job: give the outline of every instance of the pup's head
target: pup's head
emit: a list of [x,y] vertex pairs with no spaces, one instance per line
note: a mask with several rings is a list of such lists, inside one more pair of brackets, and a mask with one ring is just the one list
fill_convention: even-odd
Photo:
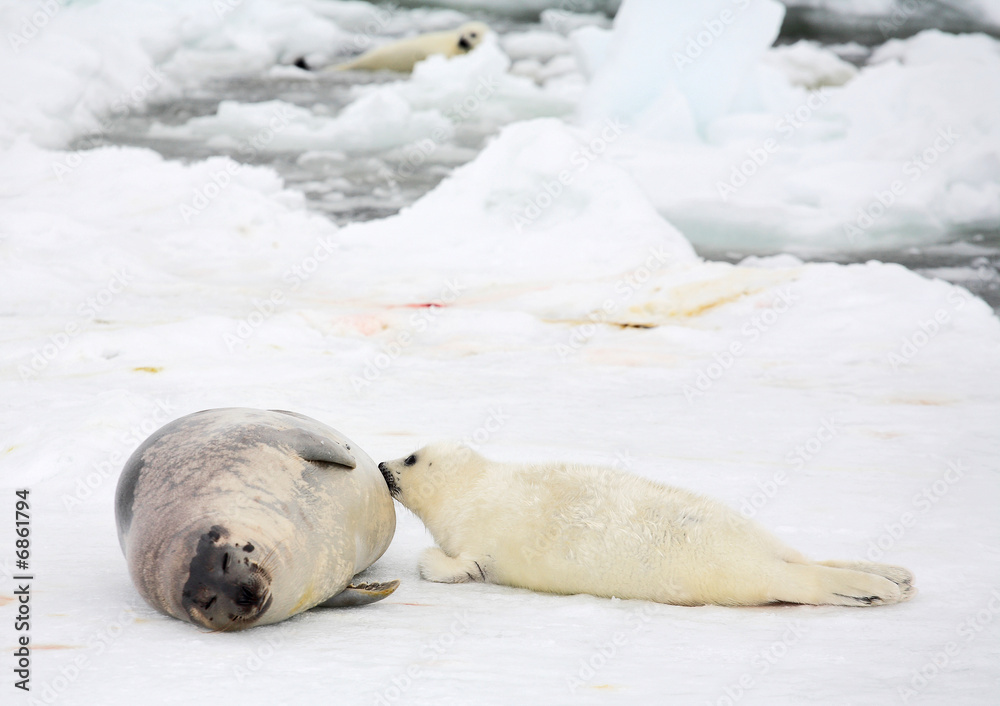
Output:
[[459,34],[458,45],[459,49],[464,52],[470,51],[479,44],[490,30],[488,26],[480,22],[471,22],[462,25],[458,29]]
[[475,477],[485,461],[479,454],[464,445],[451,443],[437,443],[422,448],[405,457],[380,463],[379,467],[393,497],[420,517],[425,518],[425,513],[437,505],[444,495],[459,488]]

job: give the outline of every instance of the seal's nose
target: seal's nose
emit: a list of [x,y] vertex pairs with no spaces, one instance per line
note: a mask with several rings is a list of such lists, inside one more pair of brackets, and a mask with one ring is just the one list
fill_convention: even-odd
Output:
[[393,497],[397,497],[399,492],[399,488],[393,475],[389,469],[386,462],[380,462],[378,467],[385,481],[389,491]]

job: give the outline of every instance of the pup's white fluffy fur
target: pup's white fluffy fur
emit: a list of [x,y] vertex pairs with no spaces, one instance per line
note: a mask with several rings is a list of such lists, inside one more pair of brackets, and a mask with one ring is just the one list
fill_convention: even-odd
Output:
[[465,446],[434,443],[407,457],[379,464],[395,497],[422,520],[439,546],[425,550],[419,568],[424,579],[441,582],[484,581],[561,594],[589,593],[598,596],[645,599],[678,605],[756,605],[778,602],[858,606],[897,603],[913,596],[912,574],[904,568],[863,562],[812,562],[782,543],[765,529],[716,501],[610,468],[555,464],[529,465],[493,463]]
[[332,67],[336,70],[389,70],[407,73],[412,71],[416,63],[436,54],[452,57],[470,51],[478,45],[489,32],[489,27],[481,22],[468,22],[455,30],[418,35],[375,48],[348,62]]

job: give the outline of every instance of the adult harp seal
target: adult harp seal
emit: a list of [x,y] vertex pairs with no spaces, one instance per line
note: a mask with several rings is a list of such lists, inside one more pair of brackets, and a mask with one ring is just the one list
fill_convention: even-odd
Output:
[[119,539],[134,584],[147,603],[166,614],[210,629],[226,631],[274,623],[316,606],[362,605],[388,596],[398,585],[398,580],[382,584],[351,584],[353,577],[376,561],[388,547],[395,530],[395,513],[386,484],[372,459],[339,432],[311,418],[291,412],[230,408],[208,410],[182,417],[157,430],[134,452],[123,469],[116,491],[116,515]]

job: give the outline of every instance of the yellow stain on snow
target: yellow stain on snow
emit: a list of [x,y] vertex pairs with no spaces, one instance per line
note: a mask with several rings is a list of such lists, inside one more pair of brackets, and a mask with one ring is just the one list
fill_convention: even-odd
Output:
[[[636,302],[626,308],[621,306],[623,302],[609,297],[610,310],[596,309],[584,316],[565,319],[545,319],[550,323],[569,324],[575,326],[591,324],[604,324],[621,328],[647,329],[670,324],[681,324],[750,295],[760,293],[798,279],[801,268],[768,269],[736,266],[725,263],[704,263],[685,270],[664,272],[656,281],[650,281],[627,298]],[[770,301],[760,306],[770,306]]]
[[916,398],[893,398],[887,401],[893,404],[898,404],[922,406],[941,406],[953,404],[954,400],[940,399]]
[[901,432],[895,432],[872,430],[862,430],[862,433],[880,439],[892,439],[901,437],[905,434]]
[[717,263],[699,268],[692,278],[686,278],[672,286],[666,281],[655,285],[649,293],[639,293],[642,301],[630,307],[619,315],[612,314],[608,322],[628,326],[653,326],[677,322],[682,319],[698,317],[718,308],[737,301],[745,297],[797,279],[799,268],[771,269],[732,266]]
[[162,372],[163,368],[162,367],[146,366],[134,367],[132,371],[139,372],[145,372],[154,374],[157,373]]

